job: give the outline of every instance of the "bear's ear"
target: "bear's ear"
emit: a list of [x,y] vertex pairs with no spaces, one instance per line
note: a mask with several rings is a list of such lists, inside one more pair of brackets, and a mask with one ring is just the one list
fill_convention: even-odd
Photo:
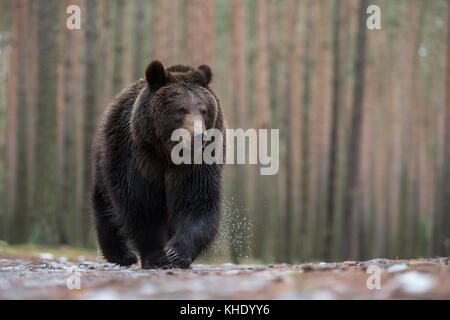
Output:
[[147,67],[145,73],[146,79],[151,89],[156,91],[167,83],[167,79],[166,74],[164,67],[160,61],[156,60],[153,60]]
[[212,78],[212,72],[210,67],[206,65],[202,65],[198,67],[199,71],[203,74],[204,77],[206,82],[205,86],[209,84],[211,82]]

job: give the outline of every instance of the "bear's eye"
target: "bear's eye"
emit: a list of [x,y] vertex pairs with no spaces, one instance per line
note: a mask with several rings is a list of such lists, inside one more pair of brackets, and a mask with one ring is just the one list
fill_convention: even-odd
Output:
[[185,115],[186,114],[186,110],[182,108],[180,109],[178,109],[177,112],[179,115]]

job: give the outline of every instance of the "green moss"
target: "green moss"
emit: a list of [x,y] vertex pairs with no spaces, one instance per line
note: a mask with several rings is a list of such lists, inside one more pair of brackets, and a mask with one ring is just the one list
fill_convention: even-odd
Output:
[[41,253],[50,253],[54,255],[55,259],[57,259],[60,257],[65,257],[70,260],[79,260],[79,256],[84,256],[86,260],[95,261],[97,258],[97,252],[94,250],[81,248],[77,248],[65,246],[47,246],[32,244],[19,244],[11,245],[4,241],[0,241],[0,256],[4,255],[16,257],[29,258],[39,258]]

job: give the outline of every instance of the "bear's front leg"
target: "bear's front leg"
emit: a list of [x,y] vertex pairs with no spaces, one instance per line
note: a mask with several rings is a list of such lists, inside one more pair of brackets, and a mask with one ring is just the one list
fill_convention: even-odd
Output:
[[199,207],[197,212],[193,211],[182,211],[173,222],[178,226],[176,229],[175,235],[170,239],[165,248],[166,256],[170,263],[180,268],[188,268],[201,251],[207,248],[209,244],[213,241],[218,229],[219,223],[219,208],[211,208],[206,211],[200,211],[203,209]]
[[146,224],[141,220],[140,225],[133,228],[135,230],[140,230],[134,233],[134,242],[141,259],[141,264],[143,269],[157,269],[159,268],[166,269],[174,267],[167,258],[163,249],[168,240],[168,229],[167,224],[162,221],[158,221],[158,219],[154,219],[150,223]]
[[166,177],[166,193],[169,216],[169,222],[170,228],[174,233],[165,247],[166,256],[171,263],[180,268],[188,268],[201,251],[205,249],[214,239],[219,227],[220,219],[220,209],[222,189],[221,183],[220,168],[214,165],[195,165],[191,166],[182,166],[168,173]]

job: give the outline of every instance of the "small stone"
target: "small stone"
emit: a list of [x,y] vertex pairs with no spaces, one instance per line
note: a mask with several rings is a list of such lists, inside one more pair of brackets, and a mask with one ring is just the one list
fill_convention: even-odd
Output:
[[349,270],[350,269],[346,266],[342,265],[338,266],[337,266],[335,270],[336,271],[344,271],[344,272]]
[[310,264],[304,264],[302,265],[301,266],[301,270],[305,271],[303,272],[313,271],[314,269],[314,265]]
[[324,271],[330,270],[333,269],[334,265],[330,263],[319,263],[318,268],[317,266],[317,270]]

